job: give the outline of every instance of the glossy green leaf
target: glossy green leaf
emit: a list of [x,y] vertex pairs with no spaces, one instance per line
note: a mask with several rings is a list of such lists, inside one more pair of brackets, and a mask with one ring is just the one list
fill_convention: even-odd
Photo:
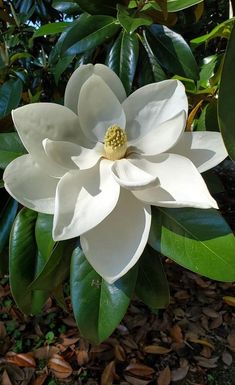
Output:
[[30,284],[28,288],[30,290],[39,290],[43,289],[51,292],[57,288],[68,276],[70,267],[70,261],[74,245],[73,241],[63,241],[56,244],[51,254],[36,277]]
[[53,71],[55,79],[56,84],[58,84],[60,78],[63,73],[72,62],[74,58],[74,55],[70,56],[66,56],[60,59],[58,62],[54,68],[53,66]]
[[9,269],[11,290],[14,300],[21,311],[27,314],[36,314],[40,312],[48,296],[48,293],[44,291],[29,291],[28,287],[41,267],[45,260],[41,261],[40,253],[37,253],[35,238],[35,225],[37,218],[37,213],[29,209],[23,208],[16,217],[11,233],[9,247]]
[[17,133],[13,132],[15,133],[0,133],[0,167],[1,169],[5,169],[8,164],[13,160],[18,157],[26,153],[26,151]]
[[30,53],[26,52],[19,52],[15,54],[13,54],[10,58],[10,64],[13,64],[15,61],[23,59],[31,58],[33,57]]
[[161,64],[169,73],[178,75],[195,80],[197,80],[199,72],[197,64],[190,48],[182,36],[175,32],[169,29],[168,27],[155,24],[151,26],[146,28],[144,34],[145,38],[151,49],[153,53]]
[[45,24],[38,28],[34,33],[32,37],[35,38],[47,35],[52,35],[60,33],[64,31],[70,24],[69,22],[53,22],[55,23],[51,23]]
[[212,99],[203,109],[200,115],[196,125],[196,130],[199,131],[206,131],[204,130],[211,131],[219,131],[218,118],[217,103],[218,105],[217,99]]
[[126,7],[122,6],[123,5],[118,4],[117,8],[118,10],[117,15],[117,19],[127,33],[132,33],[138,28],[141,26],[151,25],[153,22],[151,18],[144,14],[142,16],[138,17],[134,17],[130,15]]
[[12,109],[17,108],[20,102],[23,89],[22,82],[20,79],[12,79],[7,81],[0,86],[0,118],[4,117],[10,113]]
[[136,34],[129,34],[123,30],[114,43],[108,55],[106,60],[106,64],[118,75],[122,82],[128,95],[132,90],[132,85],[135,74],[138,59],[139,51],[139,43]]
[[61,45],[61,53],[68,55],[75,55],[79,54],[96,47],[112,37],[120,28],[120,26],[114,18],[110,16],[92,16],[85,14],[83,14],[74,25],[65,32],[65,36]]
[[17,212],[18,204],[15,200],[9,197],[0,213],[0,254],[1,254],[8,240],[13,223]]
[[152,309],[157,310],[155,309],[166,308],[169,304],[170,298],[169,287],[166,275],[163,268],[161,260],[161,256],[149,246],[145,248],[139,262],[138,276],[135,290],[138,297],[148,306]]
[[42,255],[44,257],[45,261],[47,261],[52,251],[55,244],[55,242],[52,237],[53,217],[53,215],[38,213],[38,214],[35,226],[35,236],[38,250]]
[[[204,0],[168,0],[167,3],[167,11],[170,12],[175,12],[183,10],[200,3]],[[142,8],[145,10],[152,8],[160,11],[161,9],[160,4],[159,6],[155,0],[151,1],[148,1],[144,7]]]
[[132,269],[123,277],[111,285],[105,282],[91,266],[88,262],[79,246],[77,246],[73,254],[71,262],[70,284],[71,290],[71,297],[73,310],[77,324],[83,336],[94,343],[99,343],[109,337],[109,336],[118,325],[126,312],[128,306],[135,286],[137,275],[137,266]]
[[78,13],[81,9],[79,5],[78,5],[76,1],[64,0],[65,1],[58,0],[54,0],[52,3],[52,7],[56,9],[57,11],[68,14],[69,15]]
[[80,7],[85,11],[91,14],[106,15],[115,15],[116,11],[116,4],[120,1],[116,0],[101,0],[103,1],[97,0],[89,0],[91,1],[83,0],[76,0]]
[[235,124],[234,126],[235,118],[235,57],[235,26],[233,28],[226,51],[220,85],[218,103],[218,117],[220,129],[221,131],[226,148],[231,159],[235,161]]
[[167,78],[167,76],[164,71],[153,52],[145,37],[139,36],[139,37],[144,48],[145,52],[142,52],[140,59],[142,62],[143,68],[140,72],[141,76],[145,77],[146,75],[145,70],[147,73],[151,70],[153,80],[150,82],[157,82],[168,79]]
[[235,244],[235,238],[228,225],[224,219],[217,210],[211,209],[173,208],[153,208],[152,224],[149,241],[150,245],[159,252],[192,271],[213,279],[221,281],[235,281],[235,260],[234,256]]
[[201,44],[205,43],[217,37],[226,38],[228,39],[230,36],[231,31],[233,27],[235,21],[235,17],[231,18],[218,25],[209,33],[198,37],[191,40],[191,45],[193,46],[197,46]]

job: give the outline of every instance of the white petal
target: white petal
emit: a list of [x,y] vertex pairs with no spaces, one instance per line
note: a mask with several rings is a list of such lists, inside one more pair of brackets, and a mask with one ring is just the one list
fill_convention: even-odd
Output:
[[85,147],[80,147],[80,154],[76,156],[72,156],[72,160],[81,170],[84,169],[90,168],[94,166],[102,156],[104,151],[103,150],[103,146],[104,145],[99,142],[97,142],[95,146],[91,149],[83,148]]
[[31,209],[48,214],[54,214],[54,208],[55,196],[58,179],[50,177],[43,172],[45,171],[37,165],[30,155],[27,154],[17,158],[10,163],[5,170],[3,177],[6,190],[18,201],[23,205]]
[[84,133],[90,140],[103,142],[106,131],[111,125],[116,124],[124,129],[126,120],[124,112],[122,107],[116,96],[103,80],[98,75],[92,75],[84,84],[81,88],[78,105],[78,111],[81,127]]
[[171,148],[169,152],[183,155],[191,160],[201,173],[214,167],[226,158],[228,154],[223,142],[222,135],[218,132],[200,131],[198,132],[185,132],[180,139],[173,148]]
[[77,113],[77,109],[79,96],[80,92],[82,86],[89,77],[93,74],[100,76],[111,89],[121,103],[126,97],[125,90],[120,80],[116,74],[110,69],[106,66],[102,64],[97,64],[95,65],[89,64],[85,65],[82,65],[74,71],[67,84],[65,91],[64,102],[65,106],[66,106],[76,113]]
[[188,103],[184,87],[181,82],[174,80],[166,80],[161,82],[147,85],[139,89],[132,94],[124,101],[123,106],[126,116],[127,123],[126,124],[126,128],[129,141],[134,140],[141,137],[164,122],[178,115],[181,111],[185,111],[187,115]]
[[134,191],[134,195],[145,202],[156,206],[169,207],[177,207],[218,208],[216,201],[212,198],[202,177],[196,168],[190,160],[182,156],[173,154],[163,154],[151,157],[151,161],[142,159],[132,160],[137,166],[149,173],[158,177],[160,181],[160,187],[153,188],[144,190]]
[[118,200],[120,188],[113,178],[111,174],[109,161],[103,160],[93,168],[82,171],[72,171],[67,173],[60,181],[58,185],[56,197],[55,210],[53,229],[53,237],[56,241],[76,237],[96,226],[113,210]]
[[122,159],[113,163],[112,168],[111,168],[114,178],[119,184],[121,186],[127,189],[136,190],[158,185],[157,178],[137,167],[131,163],[131,160],[126,159]]
[[129,271],[133,267],[140,257],[144,249],[147,242],[151,223],[151,213],[150,206],[146,205],[139,201],[127,190],[123,189],[116,207],[110,215],[101,223],[95,228],[81,236],[81,246],[89,262],[98,273],[109,283],[113,283]]
[[42,166],[48,174],[61,176],[61,169],[46,156],[42,143],[45,138],[48,138],[52,140],[58,140],[80,143],[81,135],[80,136],[81,131],[78,117],[72,111],[65,107],[54,103],[34,103],[13,110],[12,115],[15,126],[24,145],[28,152],[33,156],[34,160]]
[[175,144],[183,133],[185,125],[186,120],[186,116],[185,111],[181,111],[180,113],[171,119],[164,122],[159,125],[148,132],[138,140],[129,143],[136,148],[133,150],[138,152],[136,153],[142,153],[145,155],[156,155],[165,152]]

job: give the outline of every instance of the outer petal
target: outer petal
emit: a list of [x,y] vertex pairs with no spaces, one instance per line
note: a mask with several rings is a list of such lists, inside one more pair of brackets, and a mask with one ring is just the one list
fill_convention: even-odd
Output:
[[137,90],[126,99],[123,104],[123,108],[126,114],[127,123],[126,123],[128,139],[131,141],[141,137],[164,122],[178,115],[181,111],[185,111],[187,115],[188,103],[183,84],[176,80],[166,80],[161,82],[147,85]]
[[34,210],[49,214],[54,214],[54,206],[55,196],[58,179],[49,176],[44,173],[44,170],[37,165],[30,155],[27,154],[17,158],[10,163],[5,170],[3,177],[6,190],[18,201],[23,205]]
[[164,122],[155,128],[151,130],[139,139],[136,141],[132,141],[130,144],[135,147],[137,153],[142,153],[145,155],[156,155],[165,152],[175,144],[179,139],[183,133],[185,125],[186,120],[186,116],[185,111],[181,111],[180,113],[171,119]]
[[160,187],[137,191],[133,192],[136,197],[145,202],[156,206],[169,207],[177,207],[218,208],[216,201],[211,196],[203,179],[198,171],[191,161],[183,156],[172,154],[163,154],[151,158],[151,161],[142,159],[132,160],[133,163],[147,172],[151,173],[159,178],[160,182]]
[[103,80],[98,75],[92,75],[84,84],[81,88],[78,105],[78,111],[81,127],[84,133],[90,140],[103,142],[105,134],[109,126],[116,124],[125,129],[126,118],[122,107],[116,96]]
[[126,190],[121,190],[120,198],[117,205],[111,214],[101,223],[96,227],[85,234],[81,238],[81,244],[84,252],[89,262],[93,267],[108,283],[112,283],[125,274],[133,267],[140,257],[147,242],[151,223],[151,213],[150,206],[144,204],[136,199],[131,193]]
[[102,64],[97,64],[95,65],[89,64],[85,65],[82,65],[74,71],[67,84],[65,91],[64,102],[65,106],[66,106],[76,113],[77,113],[77,109],[79,96],[80,92],[82,86],[88,78],[94,74],[100,76],[111,89],[121,103],[126,97],[125,90],[120,80],[116,74],[110,69],[106,66]]
[[114,179],[119,183],[119,185],[127,189],[136,190],[158,185],[157,178],[137,167],[128,160],[126,159],[122,159],[115,162],[114,163],[111,168],[113,175]]
[[98,225],[114,208],[118,200],[120,188],[111,175],[109,161],[103,160],[97,165],[89,170],[68,172],[60,181],[58,185],[56,197],[53,230],[53,238],[56,240],[62,240],[72,238],[80,235]]
[[64,169],[64,173],[70,170],[77,169],[77,168],[84,169],[92,167],[96,164],[102,155],[103,146],[100,142],[96,144],[93,149],[88,149],[78,145],[74,143],[61,141],[52,141],[48,139],[44,139],[43,144],[44,148],[47,155],[52,161],[56,163]]
[[221,134],[217,132],[199,131],[201,132],[185,132],[177,143],[171,148],[169,152],[173,153],[180,154],[190,159],[198,169],[200,173],[208,170],[215,166],[225,159],[228,155],[226,148],[225,148]]
[[32,155],[36,162],[43,166],[48,174],[61,176],[61,169],[47,157],[43,148],[42,141],[46,138],[53,140],[59,140],[80,143],[81,136],[80,135],[81,130],[79,124],[79,119],[72,111],[65,107],[54,103],[34,103],[18,108],[12,112],[12,115],[15,126],[23,143],[28,152]]

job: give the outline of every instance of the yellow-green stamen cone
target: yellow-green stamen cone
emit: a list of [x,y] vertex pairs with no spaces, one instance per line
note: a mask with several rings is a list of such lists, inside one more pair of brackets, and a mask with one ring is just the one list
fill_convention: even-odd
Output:
[[122,129],[117,125],[111,125],[107,130],[104,139],[104,148],[107,159],[112,160],[116,160],[120,159],[124,157],[127,149],[127,136],[124,130]]

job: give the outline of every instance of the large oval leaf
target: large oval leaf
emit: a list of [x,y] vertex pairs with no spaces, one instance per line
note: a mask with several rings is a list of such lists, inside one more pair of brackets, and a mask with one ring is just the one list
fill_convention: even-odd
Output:
[[40,261],[41,255],[37,253],[34,230],[38,214],[30,209],[23,208],[17,216],[11,231],[9,250],[9,264],[10,282],[12,294],[15,301],[20,310],[27,314],[36,314],[40,312],[48,296],[48,293],[41,291],[29,291],[28,287],[41,267],[44,261]]
[[136,34],[130,34],[124,31],[122,31],[115,42],[110,51],[108,55],[106,60],[106,64],[118,75],[122,82],[128,95],[132,90],[132,84],[134,77],[138,60],[139,48],[138,38],[137,38]]
[[185,77],[190,78],[196,81],[199,76],[199,72],[197,64],[195,59],[190,48],[182,36],[175,32],[169,29],[168,27],[155,24],[151,26],[146,28],[144,34],[145,38],[153,53],[161,64],[169,73],[179,75]]
[[13,132],[14,133],[1,133],[0,136],[0,168],[5,169],[5,168],[11,161],[20,156],[26,153],[26,151],[17,133]]
[[218,107],[218,116],[220,129],[228,152],[231,158],[235,161],[235,128],[234,124],[235,120],[235,59],[235,28],[234,26],[230,37],[225,55],[225,57],[221,80],[219,92]]
[[149,242],[152,247],[166,256],[172,259],[179,264],[195,272],[216,280],[223,281],[235,281],[235,260],[234,256],[235,244],[235,238],[228,225],[219,212],[213,209],[207,209],[177,208],[173,209],[167,208],[154,208],[152,218],[152,226],[151,228]]
[[122,278],[111,285],[105,282],[91,266],[87,261],[80,247],[78,245],[72,255],[70,281],[72,306],[77,324],[83,336],[94,343],[99,343],[107,338],[113,331],[120,322],[124,315],[128,306],[135,286],[137,274],[137,266],[132,269]]
[[110,15],[114,15],[116,10],[116,4],[121,1],[115,0],[103,0],[102,2],[99,0],[93,0],[89,1],[85,0],[76,0],[76,1],[83,10],[91,14],[99,15],[106,15],[106,14]]
[[20,79],[11,79],[0,86],[0,118],[4,117],[10,113],[12,109],[16,108],[19,104],[20,102],[23,89],[22,82]]

